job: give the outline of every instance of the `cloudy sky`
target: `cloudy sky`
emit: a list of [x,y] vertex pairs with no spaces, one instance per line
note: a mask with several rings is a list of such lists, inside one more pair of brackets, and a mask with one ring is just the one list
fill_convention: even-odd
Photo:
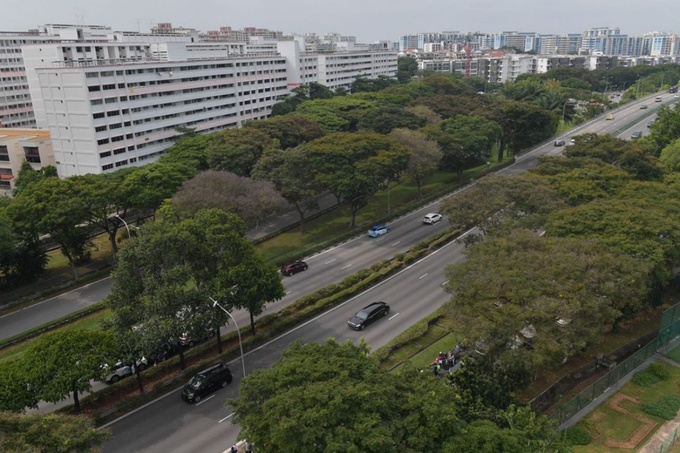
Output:
[[546,33],[578,33],[593,27],[619,27],[622,33],[632,35],[655,31],[680,32],[680,0],[479,0],[455,1],[433,0],[224,0],[3,0],[0,9],[0,31],[22,31],[48,23],[74,23],[110,25],[114,30],[149,31],[151,24],[162,22],[205,31],[227,26],[237,29],[250,26],[279,30],[285,33],[330,32],[356,36],[359,42],[372,42],[380,39],[397,40],[400,35],[429,31],[496,32],[512,30]]

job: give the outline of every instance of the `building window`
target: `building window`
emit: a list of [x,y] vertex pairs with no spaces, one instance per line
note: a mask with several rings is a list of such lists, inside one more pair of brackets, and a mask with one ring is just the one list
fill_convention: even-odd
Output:
[[108,164],[103,166],[102,167],[102,171],[106,171],[112,169],[113,169],[113,164]]
[[111,156],[111,152],[109,151],[104,152],[100,153],[100,158],[104,158],[109,157]]

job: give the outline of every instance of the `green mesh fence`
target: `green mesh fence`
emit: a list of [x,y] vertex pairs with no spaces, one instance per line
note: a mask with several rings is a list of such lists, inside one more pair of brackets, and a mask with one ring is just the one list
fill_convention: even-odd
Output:
[[586,388],[576,396],[566,403],[558,405],[557,410],[550,417],[555,420],[561,425],[603,393],[622,378],[631,372],[656,353],[658,349],[680,335],[680,303],[663,312],[661,319],[658,336],[653,340],[616,366],[600,379]]
[[671,449],[680,437],[680,427],[677,427],[669,437],[652,453],[666,453],[671,450]]

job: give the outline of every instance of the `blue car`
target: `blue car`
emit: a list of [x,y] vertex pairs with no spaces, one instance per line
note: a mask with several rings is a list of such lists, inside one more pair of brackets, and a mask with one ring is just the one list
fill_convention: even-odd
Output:
[[377,237],[385,234],[390,231],[390,227],[386,225],[375,225],[369,229],[367,234],[371,237]]

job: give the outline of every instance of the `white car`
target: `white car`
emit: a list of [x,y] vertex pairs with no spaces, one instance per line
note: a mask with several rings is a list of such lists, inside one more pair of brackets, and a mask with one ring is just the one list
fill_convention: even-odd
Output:
[[437,213],[428,213],[423,219],[423,223],[426,224],[434,224],[442,220],[443,218],[441,214]]

